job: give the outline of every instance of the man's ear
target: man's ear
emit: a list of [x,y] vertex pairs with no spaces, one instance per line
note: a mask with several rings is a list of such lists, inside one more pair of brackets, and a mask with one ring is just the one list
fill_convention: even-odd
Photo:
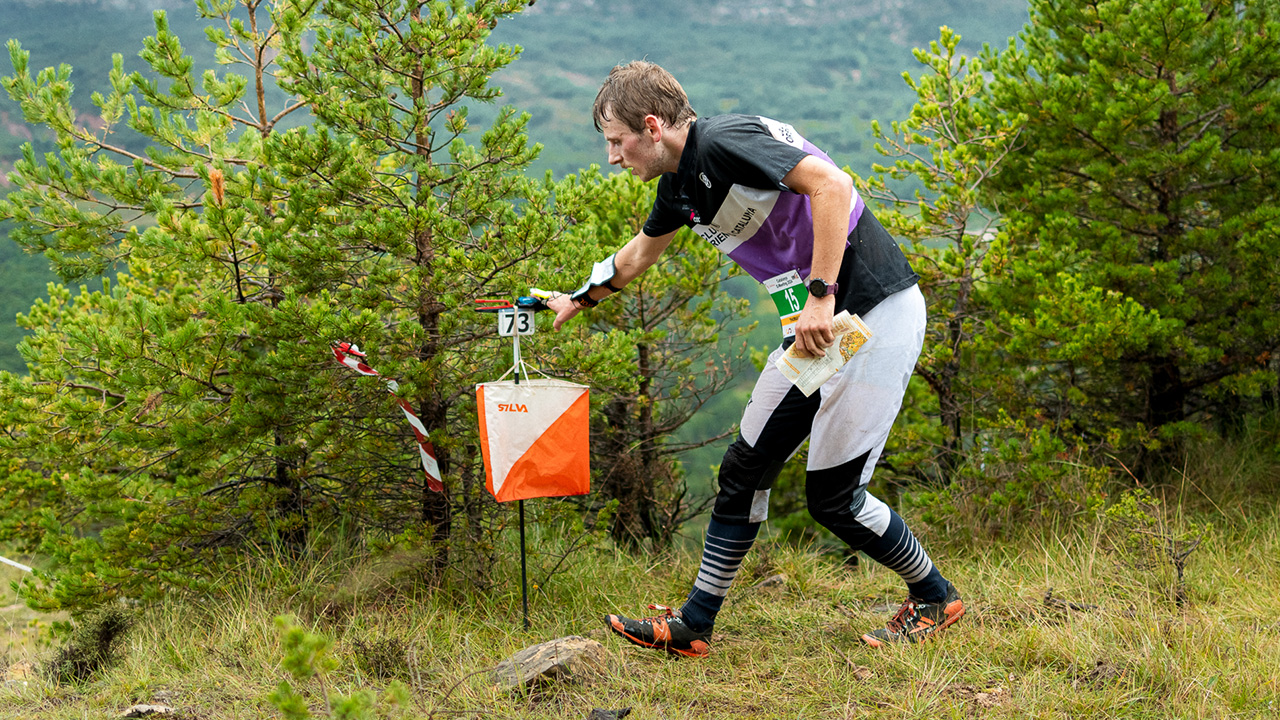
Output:
[[656,116],[651,114],[644,117],[643,122],[646,130],[650,132],[655,143],[660,142],[662,137],[663,128],[662,121]]

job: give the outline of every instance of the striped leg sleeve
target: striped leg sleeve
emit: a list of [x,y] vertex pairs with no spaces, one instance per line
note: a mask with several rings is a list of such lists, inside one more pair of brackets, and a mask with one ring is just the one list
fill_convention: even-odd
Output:
[[756,537],[761,523],[732,525],[720,522],[713,517],[708,528],[699,572],[687,601],[681,609],[681,614],[686,624],[695,631],[701,632],[712,626],[727,593]]
[[[857,548],[869,557],[900,575],[907,585],[911,595],[927,602],[938,602],[945,600],[947,583],[924,549],[899,515],[887,506],[883,506],[888,515],[888,521],[883,534],[878,536],[873,532],[856,533],[863,544]],[[876,499],[868,495],[866,500],[883,505]]]

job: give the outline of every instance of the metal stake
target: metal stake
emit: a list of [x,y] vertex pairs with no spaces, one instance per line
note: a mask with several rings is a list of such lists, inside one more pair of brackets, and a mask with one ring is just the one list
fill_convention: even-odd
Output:
[[[477,300],[477,310],[484,312],[497,312],[499,335],[511,334],[513,342],[514,385],[519,385],[522,368],[522,361],[520,347],[520,335],[522,331],[526,334],[534,334],[533,313],[538,309],[546,309],[545,305],[533,298],[519,298],[515,305],[498,300]],[[518,500],[521,564],[521,584],[524,627],[527,631],[531,627],[528,608],[527,559],[524,505],[523,500]],[[510,325],[504,325],[504,315],[510,311]],[[527,319],[527,323],[522,325],[521,317]]]
[[530,630],[530,625],[528,603],[528,595],[525,542],[525,524],[524,503],[523,499],[518,501],[521,556],[521,568],[522,600],[524,624],[525,630]]
[[[521,577],[522,599],[524,629],[529,630],[531,626],[529,618],[528,603],[527,564],[524,502],[522,498],[518,504],[521,563]],[[520,350],[520,334],[513,334],[514,382],[517,386],[520,382],[520,377],[522,362]]]

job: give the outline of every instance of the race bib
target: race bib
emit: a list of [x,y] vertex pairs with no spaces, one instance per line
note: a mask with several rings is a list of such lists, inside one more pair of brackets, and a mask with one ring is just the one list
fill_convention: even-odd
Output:
[[784,338],[793,337],[795,333],[795,324],[799,317],[807,299],[808,292],[796,270],[792,270],[766,280],[764,284],[778,310]]

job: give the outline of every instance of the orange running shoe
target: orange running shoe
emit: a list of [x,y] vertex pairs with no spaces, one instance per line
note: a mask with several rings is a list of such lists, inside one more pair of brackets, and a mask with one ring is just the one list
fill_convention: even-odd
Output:
[[963,602],[954,586],[948,581],[946,599],[939,603],[926,603],[914,597],[908,597],[895,615],[884,627],[862,635],[862,640],[873,647],[880,647],[889,643],[914,643],[924,641],[953,624],[963,616],[965,611]]
[[648,648],[662,649],[674,654],[697,658],[706,657],[709,653],[709,642],[711,631],[695,632],[684,623],[681,617],[669,607],[651,604],[648,609],[664,611],[662,615],[635,620],[618,615],[608,614],[605,619],[611,630],[634,644]]

